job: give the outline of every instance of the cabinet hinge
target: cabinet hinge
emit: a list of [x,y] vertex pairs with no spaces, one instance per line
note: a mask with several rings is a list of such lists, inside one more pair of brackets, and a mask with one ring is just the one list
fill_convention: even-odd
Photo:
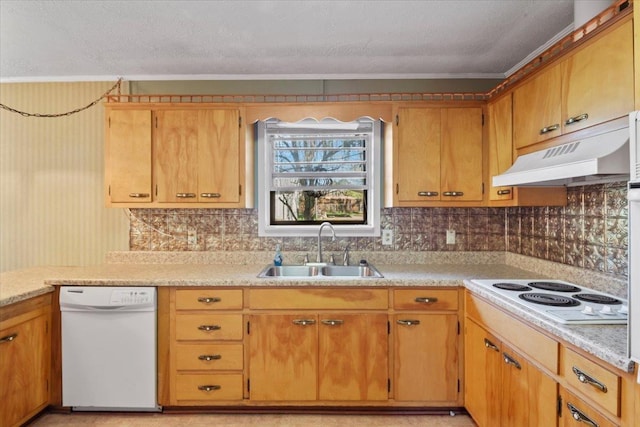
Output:
[[396,194],[399,194],[399,184],[396,184]]
[[240,115],[238,119],[239,127],[240,129],[242,126],[242,118]]
[[485,117],[484,112],[481,117],[481,123],[483,127],[485,124]]
[[108,194],[110,197],[111,193],[111,189],[109,184],[108,189]]
[[460,393],[461,389],[461,383],[459,378],[457,381],[457,392]]
[[389,377],[388,379],[388,391],[390,394],[391,390],[391,381]]
[[461,326],[459,320],[457,323],[457,335],[460,335],[461,333]]
[[155,195],[157,198],[158,194],[158,186],[156,183],[155,190]]
[[483,181],[482,186],[482,193],[484,196],[485,190],[485,185]]
[[239,195],[242,196],[242,185],[239,185]]
[[396,115],[396,121],[395,119],[396,123],[396,126],[399,126],[399,115]]
[[110,129],[111,125],[111,120],[109,116],[108,121],[108,126]]
[[155,120],[155,128],[158,128],[158,118],[156,115]]
[[250,322],[247,322],[247,335],[251,334],[250,333]]
[[391,325],[389,321],[387,323],[387,332],[389,336],[391,332]]
[[562,398],[559,396],[558,395],[557,402],[557,416],[560,417],[561,417],[562,413]]
[[49,380],[47,380],[49,379],[45,380],[46,386],[46,390],[49,391]]
[[247,392],[250,392],[250,379],[247,379]]

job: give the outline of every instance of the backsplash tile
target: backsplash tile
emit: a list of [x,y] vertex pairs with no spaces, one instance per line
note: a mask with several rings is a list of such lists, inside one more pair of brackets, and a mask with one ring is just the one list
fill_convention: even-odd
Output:
[[[380,238],[367,237],[337,238],[334,243],[325,238],[323,249],[328,253],[341,251],[348,245],[352,251],[385,252],[415,251],[419,252],[438,251],[506,251],[605,273],[622,280],[627,278],[627,220],[626,183],[614,183],[569,188],[567,207],[459,208],[384,208],[381,213],[382,228],[394,230],[394,245],[383,246]],[[280,242],[284,251],[313,252],[317,244],[315,237],[301,237],[267,238],[258,236],[258,212],[252,209],[130,209],[130,251],[271,251]],[[446,229],[453,229],[456,233],[456,244],[446,244]]]

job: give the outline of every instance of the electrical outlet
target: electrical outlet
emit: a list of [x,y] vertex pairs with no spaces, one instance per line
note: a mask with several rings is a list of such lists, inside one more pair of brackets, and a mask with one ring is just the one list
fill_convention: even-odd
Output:
[[382,245],[392,245],[393,243],[393,231],[390,229],[385,229],[383,230],[382,231]]
[[456,234],[455,230],[449,229],[447,230],[446,231],[446,244],[450,244],[452,245],[456,243]]

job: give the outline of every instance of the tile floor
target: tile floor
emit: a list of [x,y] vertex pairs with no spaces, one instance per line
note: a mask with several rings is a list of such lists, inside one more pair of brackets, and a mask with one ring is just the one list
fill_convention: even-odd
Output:
[[249,426],[274,427],[406,427],[476,427],[475,423],[466,415],[451,416],[447,415],[328,415],[254,414],[247,415],[227,414],[108,414],[90,414],[86,413],[58,414],[51,413],[42,415],[31,423],[30,427],[64,427],[82,426],[135,427],[159,426],[166,427],[240,427]]

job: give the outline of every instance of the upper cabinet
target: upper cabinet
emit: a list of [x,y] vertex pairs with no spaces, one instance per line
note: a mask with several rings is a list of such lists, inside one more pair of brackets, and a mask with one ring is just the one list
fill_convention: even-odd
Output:
[[396,124],[397,132],[394,141],[393,155],[394,161],[394,206],[453,206],[460,202],[472,202],[481,203],[483,199],[483,172],[482,111],[481,107],[439,108],[403,108],[398,108]]
[[245,161],[244,132],[239,107],[227,107],[193,106],[177,107],[149,105],[146,109],[125,105],[107,106],[106,139],[106,164],[107,206],[118,207],[214,207],[235,208],[244,207],[244,183]]
[[634,106],[633,36],[632,21],[628,19],[607,29],[601,34],[587,41],[575,51],[537,74],[513,91],[514,147],[518,149],[538,143],[563,134],[569,133],[625,116]]

